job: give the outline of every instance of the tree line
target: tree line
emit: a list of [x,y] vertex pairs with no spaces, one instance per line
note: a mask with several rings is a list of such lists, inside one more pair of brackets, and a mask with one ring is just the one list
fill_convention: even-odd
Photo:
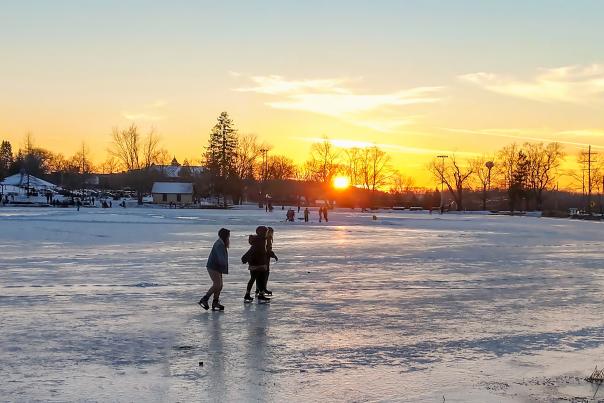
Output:
[[[306,191],[299,187],[314,187],[314,194],[328,192],[335,177],[344,176],[348,178],[353,190],[363,190],[367,205],[372,206],[378,203],[378,193],[388,193],[393,196],[426,191],[418,189],[412,176],[395,169],[390,154],[377,145],[344,148],[337,147],[327,138],[312,144],[306,161],[298,165],[289,157],[271,153],[271,145],[260,141],[255,135],[241,135],[227,112],[221,112],[210,132],[207,145],[200,153],[199,164],[205,168],[203,172],[192,173],[186,160],[180,170],[182,178],[195,182],[200,196],[218,196],[226,203],[227,195],[237,204],[247,196],[255,195],[259,198],[281,186],[281,193],[300,198]],[[579,157],[580,172],[561,172],[560,167],[565,155],[560,144],[553,142],[548,144],[538,143],[511,144],[492,154],[463,159],[455,155],[437,156],[427,164],[426,169],[432,176],[439,199],[432,202],[439,206],[445,203],[460,211],[465,208],[464,197],[467,192],[480,192],[482,196],[482,208],[486,210],[489,193],[494,189],[504,193],[510,210],[542,209],[545,192],[556,188],[560,175],[568,175],[577,181],[581,180],[584,194],[599,189],[599,184],[604,185],[604,166],[590,151],[589,162],[583,152]],[[142,195],[149,192],[154,181],[162,179],[162,172],[153,167],[169,165],[170,155],[162,145],[160,138],[153,130],[143,134],[136,124],[123,129],[113,129],[105,161],[96,166],[92,163],[91,151],[84,142],[74,155],[67,158],[60,153],[53,153],[35,145],[30,134],[26,136],[23,146],[14,154],[9,141],[3,141],[0,146],[0,177],[19,172],[40,176],[50,175],[64,187],[73,188],[84,187],[89,176],[95,172],[119,178],[118,185],[133,188],[142,202]]]

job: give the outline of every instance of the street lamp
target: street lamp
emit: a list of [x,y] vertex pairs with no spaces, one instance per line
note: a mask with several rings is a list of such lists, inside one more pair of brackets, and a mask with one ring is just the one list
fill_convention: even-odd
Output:
[[[263,193],[264,194],[265,189],[265,185],[267,166],[267,154],[268,150],[267,148],[263,148],[259,150],[261,152],[262,158],[262,174],[260,190],[259,194],[261,197]],[[264,196],[264,204],[268,203],[266,196]],[[259,199],[259,204],[262,203]],[[267,205],[265,207],[268,209]]]
[[[488,170],[488,177],[487,182],[488,190],[490,193],[491,183],[491,171],[494,166],[494,162],[493,161],[489,161],[485,163],[485,166]],[[486,210],[486,188],[483,197],[483,210]]]
[[444,162],[445,158],[448,158],[448,155],[439,155],[436,157],[441,159],[441,173],[440,171],[441,177],[441,184],[440,205],[440,214],[443,214],[444,210],[443,200],[444,182]]

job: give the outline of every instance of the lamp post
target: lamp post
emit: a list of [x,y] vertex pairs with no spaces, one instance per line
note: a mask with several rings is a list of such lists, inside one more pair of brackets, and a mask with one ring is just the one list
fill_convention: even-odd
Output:
[[448,158],[448,155],[439,155],[436,157],[441,159],[441,173],[440,171],[441,177],[441,184],[440,205],[440,214],[443,214],[444,210],[443,200],[444,182],[444,162],[445,158]]
[[487,187],[485,187],[485,191],[483,197],[483,210],[486,210],[487,188],[488,186],[488,191],[490,191],[491,185],[491,171],[494,166],[494,162],[493,161],[489,161],[485,163],[485,166],[488,170]]
[[[267,204],[268,201],[265,194],[265,183],[267,167],[267,154],[268,150],[267,148],[263,148],[259,150],[261,152],[262,156],[262,168],[261,189],[260,194],[261,198],[264,194],[264,204]],[[258,202],[261,203],[261,201]]]

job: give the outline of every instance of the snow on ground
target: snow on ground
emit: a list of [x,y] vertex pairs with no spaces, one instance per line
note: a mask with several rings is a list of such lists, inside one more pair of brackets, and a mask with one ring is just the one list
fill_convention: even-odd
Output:
[[[99,209],[1,208],[0,215],[2,254],[0,266],[0,400],[15,401],[116,401],[338,401],[548,401],[593,396],[595,388],[581,379],[597,365],[604,366],[603,264],[604,228],[601,223],[526,217],[382,212],[374,222],[372,214],[342,210],[330,214],[330,223],[304,222],[285,223],[280,209],[270,214],[250,207],[239,210]],[[270,305],[242,304],[248,273],[239,260],[247,246],[247,236],[259,224],[272,225],[276,230],[275,250],[281,260],[271,268],[270,287],[276,295]],[[210,285],[204,263],[219,227],[232,229],[231,265],[222,297],[227,312],[205,312],[195,303]]]

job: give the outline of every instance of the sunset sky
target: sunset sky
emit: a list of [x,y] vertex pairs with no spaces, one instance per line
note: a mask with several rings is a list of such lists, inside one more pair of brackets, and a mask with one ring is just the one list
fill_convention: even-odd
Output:
[[[378,144],[391,153],[396,166],[411,175],[424,170],[427,160],[442,152],[463,158],[494,151],[514,141],[560,141],[571,155],[589,143],[604,153],[604,1],[481,1],[345,1],[186,1],[162,2],[140,1],[1,1],[0,11],[0,136],[19,148],[26,132],[31,132],[38,145],[69,156],[76,152],[83,140],[92,150],[97,163],[104,160],[112,127],[124,128],[134,122],[145,130],[154,126],[171,154],[197,162],[218,114],[228,110],[241,133],[255,135],[274,146],[273,152],[285,154],[300,162],[306,158],[310,144],[325,135],[342,145]],[[419,184],[427,180],[418,173]]]

